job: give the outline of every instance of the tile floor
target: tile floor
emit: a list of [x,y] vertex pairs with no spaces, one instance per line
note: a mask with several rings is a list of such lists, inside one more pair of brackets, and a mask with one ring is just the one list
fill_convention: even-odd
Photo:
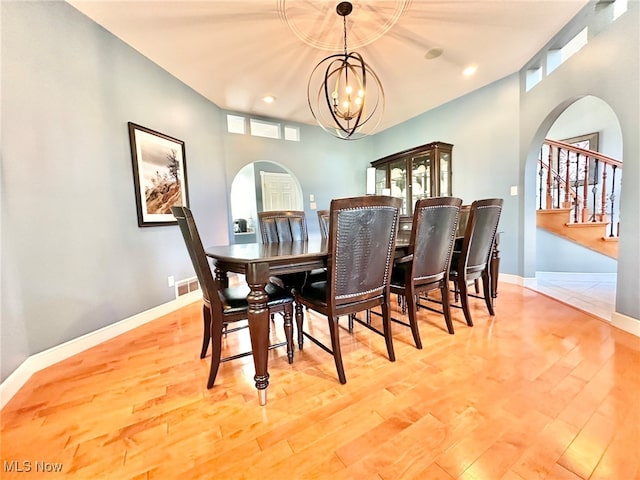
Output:
[[535,281],[531,282],[527,287],[580,309],[605,320],[610,321],[615,310],[616,278],[616,273],[573,273],[537,272]]

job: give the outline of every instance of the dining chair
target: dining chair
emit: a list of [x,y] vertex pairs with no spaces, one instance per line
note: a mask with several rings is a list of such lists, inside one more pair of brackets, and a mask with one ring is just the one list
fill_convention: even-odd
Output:
[[454,283],[455,298],[459,295],[461,305],[467,324],[473,326],[468,299],[468,283],[482,278],[483,288],[483,296],[490,315],[495,315],[492,301],[490,267],[490,259],[503,204],[503,199],[498,198],[475,200],[471,205],[468,219],[461,248],[454,250],[449,275],[450,280]]
[[[330,210],[326,209],[318,210],[317,213],[321,236],[322,239],[327,240],[329,233],[329,222]],[[317,268],[305,273],[307,274],[304,283],[314,283],[314,282],[326,280],[326,268]]]
[[[304,241],[308,240],[308,230],[304,211],[282,210],[276,211],[266,211],[258,213],[259,226],[261,233],[262,243],[281,243],[295,241]],[[272,282],[284,288],[291,289],[302,284],[307,277],[308,272],[299,272],[297,273],[282,274],[271,278]]]
[[[180,206],[173,206],[171,211],[177,221],[202,290],[204,334],[200,358],[205,358],[210,340],[212,345],[211,366],[207,384],[207,388],[213,387],[220,363],[251,355],[251,351],[228,356],[222,358],[222,341],[223,331],[225,334],[243,328],[226,329],[229,324],[247,319],[248,311],[247,295],[250,288],[246,285],[238,287],[225,288],[220,282],[214,279],[191,211],[188,207]],[[290,292],[273,284],[268,284],[266,290],[268,297],[267,303],[270,313],[283,313],[286,342],[282,342],[271,345],[270,349],[286,345],[288,361],[292,364],[293,358],[293,330],[292,326],[293,310],[293,298]]]
[[418,349],[422,348],[417,319],[418,297],[434,290],[440,290],[443,310],[438,312],[444,315],[448,333],[453,334],[454,330],[451,318],[449,300],[449,271],[456,235],[457,226],[462,199],[453,197],[433,197],[416,201],[407,256],[396,259],[393,268],[390,287],[391,293],[401,295],[405,302],[409,323],[393,318],[395,322],[402,324],[411,328],[415,345]]
[[[383,331],[362,323],[379,335],[384,336],[389,360],[395,361],[392,338],[389,302],[390,294],[390,280],[401,199],[387,196],[365,196],[332,200],[330,207],[330,221],[328,243],[327,276],[325,280],[304,284],[300,290],[295,290],[295,312],[299,349],[303,349],[303,342],[305,337],[333,356],[340,384],[346,383],[340,345],[338,317],[382,306]],[[331,344],[331,348],[324,344],[310,333],[304,330],[302,305],[327,317]]]
[[304,211],[281,210],[277,211],[267,211],[258,213],[259,223],[263,243],[277,243],[306,240],[308,239],[307,225]]
[[[454,248],[455,250],[460,251],[462,247],[462,242],[464,238],[466,227],[469,217],[471,206],[470,204],[460,206],[460,212],[457,231],[456,232],[456,244]],[[475,293],[478,294],[480,293],[479,286],[479,280],[477,277],[474,281]],[[458,293],[456,289],[455,294],[455,301],[458,302]]]
[[330,210],[325,209],[321,210],[318,210],[317,213],[319,224],[321,236],[323,238],[328,238],[329,232],[329,220]]

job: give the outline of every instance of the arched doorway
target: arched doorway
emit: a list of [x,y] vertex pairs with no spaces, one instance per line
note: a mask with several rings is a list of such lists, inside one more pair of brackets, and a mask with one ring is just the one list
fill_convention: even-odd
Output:
[[230,202],[233,238],[232,243],[248,243],[257,242],[259,237],[257,221],[258,212],[270,210],[303,210],[302,190],[296,177],[288,170],[280,164],[270,161],[256,161],[244,166],[236,175],[232,183],[230,193]]
[[[617,260],[585,247],[556,233],[537,226],[536,230],[536,278],[531,287],[548,295],[610,321],[615,308]],[[565,103],[549,114],[543,125],[550,125],[545,133],[545,127],[541,125],[542,138],[572,143],[588,139],[587,146],[580,144],[583,148],[590,149],[622,161],[622,132],[616,114],[606,102],[594,96],[585,96]],[[541,185],[542,179],[532,172],[537,169],[527,168],[527,175],[536,175],[536,208],[540,208],[540,195],[544,195],[546,185]],[[602,182],[596,175],[589,179],[587,187],[595,192],[598,188],[602,188]],[[542,151],[542,143],[533,146],[538,153]],[[602,233],[603,237],[607,234],[603,226]],[[537,164],[537,154],[533,161]],[[533,155],[529,155],[530,162]]]

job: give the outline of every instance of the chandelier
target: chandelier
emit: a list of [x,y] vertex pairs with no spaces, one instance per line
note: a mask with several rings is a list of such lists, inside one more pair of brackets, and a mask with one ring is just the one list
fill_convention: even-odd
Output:
[[307,88],[308,101],[311,112],[318,123],[324,130],[341,139],[359,139],[374,132],[380,122],[384,111],[385,99],[384,91],[379,78],[358,52],[348,52],[346,18],[353,10],[351,2],[340,2],[336,8],[337,14],[343,17],[344,53],[330,55],[319,62],[312,71]]

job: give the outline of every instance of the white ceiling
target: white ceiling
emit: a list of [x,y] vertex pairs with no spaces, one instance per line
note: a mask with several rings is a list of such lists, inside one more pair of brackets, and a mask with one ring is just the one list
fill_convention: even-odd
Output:
[[[75,7],[141,53],[223,109],[311,124],[315,123],[307,103],[307,82],[313,68],[322,58],[341,51],[343,42],[342,19],[335,11],[338,0],[301,0],[99,1],[67,0]],[[520,70],[589,0],[352,0],[354,11],[348,18],[348,49],[360,52],[380,78],[386,94],[386,109],[379,130],[392,126]],[[462,76],[462,70],[469,65],[477,65],[477,73],[471,78]],[[429,61],[425,57],[428,50],[442,48],[442,55]],[[261,100],[267,93],[276,96],[276,102],[268,105]],[[308,45],[321,43],[325,50]]]

